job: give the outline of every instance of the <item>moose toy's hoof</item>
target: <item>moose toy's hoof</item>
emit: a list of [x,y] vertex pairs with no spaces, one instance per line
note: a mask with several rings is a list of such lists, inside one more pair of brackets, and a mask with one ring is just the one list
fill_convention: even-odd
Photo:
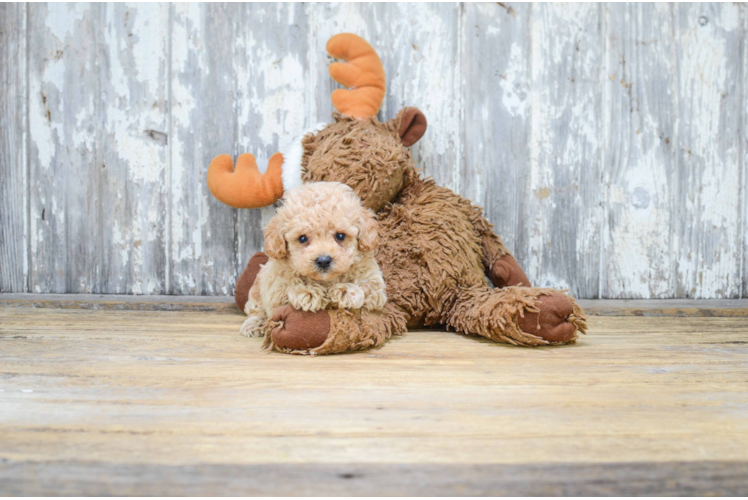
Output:
[[525,332],[536,336],[553,343],[564,343],[573,341],[577,334],[577,325],[569,319],[573,313],[574,301],[562,292],[555,292],[549,295],[544,295],[537,298],[539,313],[527,312],[518,321],[519,327]]
[[503,288],[509,286],[519,286],[528,287],[532,286],[529,280],[520,266],[514,258],[510,255],[505,255],[495,261],[489,272],[489,278],[496,288]]
[[250,259],[245,269],[237,281],[235,288],[235,301],[240,310],[244,311],[245,305],[248,300],[250,290],[260,269],[260,266],[268,262],[268,258],[266,254],[262,252],[256,252]]
[[330,333],[330,316],[326,309],[314,312],[299,311],[288,305],[276,308],[271,321],[284,323],[271,331],[273,344],[277,347],[294,350],[307,350],[316,348],[324,343]]

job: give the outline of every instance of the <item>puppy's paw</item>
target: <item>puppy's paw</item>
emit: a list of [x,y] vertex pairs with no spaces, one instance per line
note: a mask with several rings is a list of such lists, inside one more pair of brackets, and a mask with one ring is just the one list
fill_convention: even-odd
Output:
[[328,295],[332,304],[341,309],[359,309],[364,306],[365,298],[364,290],[356,284],[344,283],[334,285],[329,291]]
[[288,289],[288,298],[290,305],[296,309],[311,312],[315,312],[323,309],[327,306],[328,302],[322,287],[311,285],[294,285]]
[[373,311],[377,311],[381,310],[385,307],[387,300],[386,292],[382,289],[378,289],[367,293],[365,298],[363,307],[368,310]]
[[265,318],[261,316],[257,315],[250,315],[243,323],[240,329],[240,334],[249,337],[260,337],[264,335],[265,330],[267,322]]

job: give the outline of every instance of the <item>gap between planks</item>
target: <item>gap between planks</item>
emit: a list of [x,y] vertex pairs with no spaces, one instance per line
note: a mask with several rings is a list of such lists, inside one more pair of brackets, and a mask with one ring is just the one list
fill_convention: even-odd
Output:
[[[106,310],[175,311],[207,311],[242,314],[235,305],[233,296],[106,295],[86,294],[48,294],[0,293],[0,307],[17,307]],[[663,317],[748,317],[748,299],[648,299],[635,300],[613,299],[582,299],[577,300],[589,316],[640,316]]]

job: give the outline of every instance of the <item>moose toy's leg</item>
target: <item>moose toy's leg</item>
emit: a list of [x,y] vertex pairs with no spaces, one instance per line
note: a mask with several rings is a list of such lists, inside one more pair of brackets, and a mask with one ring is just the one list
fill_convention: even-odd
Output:
[[[493,227],[484,217],[473,212],[472,223],[482,237],[483,261],[488,277],[497,289],[474,293],[487,296],[485,300],[493,301],[499,300],[502,308],[510,304],[512,300],[524,300],[528,297],[533,297],[533,307],[525,310],[511,323],[520,329],[519,339],[524,338],[525,332],[550,343],[571,343],[576,339],[578,330],[584,333],[586,329],[584,312],[572,298],[560,292],[550,289],[529,288],[531,284],[525,273],[498,236],[493,231]],[[468,293],[465,300],[459,302],[463,314],[471,315],[465,311],[470,309],[470,294]],[[498,290],[508,287],[524,287],[503,294]],[[474,305],[479,308],[482,299],[478,298]],[[537,344],[531,340],[530,345],[543,345]],[[496,298],[497,292],[501,299]]]
[[503,288],[509,286],[513,286],[532,287],[531,283],[518,263],[512,255],[507,253],[493,261],[488,270],[488,277],[496,288]]
[[516,260],[511,254],[498,235],[494,234],[494,226],[486,220],[481,209],[474,206],[462,198],[457,206],[468,218],[473,226],[480,236],[482,249],[482,260],[487,275],[496,288],[501,288],[509,286],[521,286],[528,287],[532,286],[528,278]]
[[447,317],[447,325],[461,333],[478,335],[497,341],[516,345],[535,346],[553,344],[575,343],[579,332],[585,333],[586,329],[585,317],[581,309],[571,297],[552,289],[521,287],[508,287],[501,289],[492,289],[485,286],[460,289]]
[[478,220],[473,222],[481,234],[483,253],[483,261],[488,277],[496,288],[503,288],[509,286],[521,286],[528,287],[532,286],[528,278],[516,260],[509,251],[498,236],[494,233],[491,225],[481,216]]
[[405,334],[407,317],[395,306],[389,303],[383,311],[375,313],[363,310],[353,311],[332,309],[319,311],[312,313],[296,310],[289,306],[282,306],[275,310],[271,323],[272,331],[266,334],[264,346],[269,349],[298,354],[329,354],[360,350],[381,345],[393,335]]
[[249,292],[260,269],[260,266],[268,262],[268,258],[266,254],[262,252],[256,252],[250,259],[245,269],[237,280],[235,288],[235,301],[240,310],[246,313],[245,308],[249,296]]

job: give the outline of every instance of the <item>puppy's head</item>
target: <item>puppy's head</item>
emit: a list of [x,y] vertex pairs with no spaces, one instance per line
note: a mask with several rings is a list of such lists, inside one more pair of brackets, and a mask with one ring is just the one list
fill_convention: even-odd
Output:
[[377,224],[372,211],[363,207],[359,198],[348,185],[335,182],[316,182],[303,185],[286,193],[281,207],[265,229],[265,251],[271,258],[288,261],[298,274],[320,281],[329,281],[349,271],[365,254],[373,251],[377,243]]

